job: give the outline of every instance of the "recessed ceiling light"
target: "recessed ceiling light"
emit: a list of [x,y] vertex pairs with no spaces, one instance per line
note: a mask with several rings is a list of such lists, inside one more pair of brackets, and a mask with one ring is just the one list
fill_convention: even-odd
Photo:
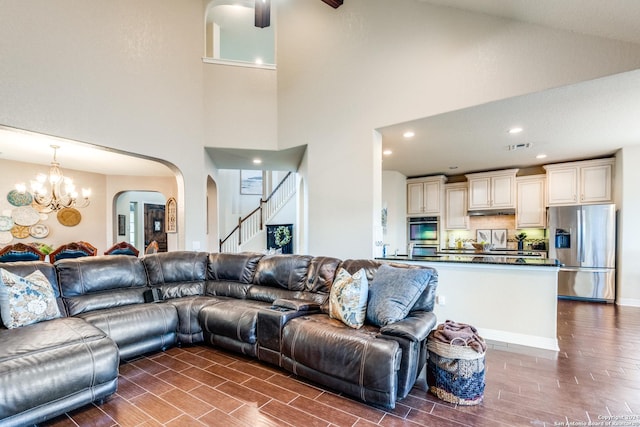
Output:
[[382,154],[384,155],[388,155],[387,156],[392,154],[393,152],[391,150],[387,149],[388,150],[384,150]]
[[403,133],[403,137],[406,139],[407,139],[411,138],[415,136],[415,132],[411,131],[407,131]]
[[252,162],[257,165],[260,164],[262,164],[262,160],[258,158],[254,158]]
[[543,153],[539,154],[535,157],[538,159],[543,159],[547,157],[547,155],[545,154],[541,154]]
[[512,127],[514,128],[510,128],[508,132],[511,134],[517,134],[522,132],[523,130],[523,128],[519,127]]
[[255,59],[255,64],[260,65],[264,64],[263,63],[263,59],[258,57],[258,58]]

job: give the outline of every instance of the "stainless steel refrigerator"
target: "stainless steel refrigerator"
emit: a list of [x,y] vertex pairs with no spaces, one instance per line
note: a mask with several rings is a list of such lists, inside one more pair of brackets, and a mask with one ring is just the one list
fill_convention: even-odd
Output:
[[601,205],[592,205],[557,207],[550,207],[548,211],[549,243],[549,257],[558,259],[562,265],[558,277],[558,295],[565,298],[598,301],[615,302],[616,214],[615,204],[603,204]]

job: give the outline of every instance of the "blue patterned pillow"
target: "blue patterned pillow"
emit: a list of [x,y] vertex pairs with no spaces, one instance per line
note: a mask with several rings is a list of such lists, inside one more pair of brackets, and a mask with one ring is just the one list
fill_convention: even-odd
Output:
[[2,321],[7,328],[15,328],[55,318],[62,317],[60,313],[52,286],[43,273],[38,270],[23,278],[4,269],[0,269],[0,312]]
[[362,269],[351,275],[344,269],[340,268],[337,274],[330,291],[329,308],[330,317],[340,320],[348,326],[357,329],[363,326],[366,314],[368,293],[368,283],[365,271]]
[[418,299],[426,288],[432,276],[431,270],[418,268],[400,268],[384,264],[379,267],[374,276],[370,288],[370,295],[366,315],[367,321],[373,325],[382,326],[396,322],[405,318]]

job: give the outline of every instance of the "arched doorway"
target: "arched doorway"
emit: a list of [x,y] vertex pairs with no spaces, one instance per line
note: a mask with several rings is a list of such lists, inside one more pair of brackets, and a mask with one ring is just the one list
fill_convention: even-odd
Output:
[[150,242],[154,241],[158,242],[158,252],[164,252],[168,250],[167,234],[165,230],[165,204],[167,199],[162,193],[155,191],[125,191],[118,194],[114,203],[115,211],[114,242],[126,241],[136,247],[143,254]]
[[219,241],[220,237],[219,230],[218,205],[218,190],[217,185],[211,176],[207,176],[207,245],[210,252],[219,252]]

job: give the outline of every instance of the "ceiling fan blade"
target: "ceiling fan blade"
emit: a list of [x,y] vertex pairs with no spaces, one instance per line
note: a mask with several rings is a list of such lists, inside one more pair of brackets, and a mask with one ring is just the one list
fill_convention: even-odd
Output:
[[255,10],[255,27],[264,28],[270,26],[270,0],[255,0],[254,8]]
[[343,0],[321,0],[325,3],[333,7],[333,8],[337,8],[343,4]]

